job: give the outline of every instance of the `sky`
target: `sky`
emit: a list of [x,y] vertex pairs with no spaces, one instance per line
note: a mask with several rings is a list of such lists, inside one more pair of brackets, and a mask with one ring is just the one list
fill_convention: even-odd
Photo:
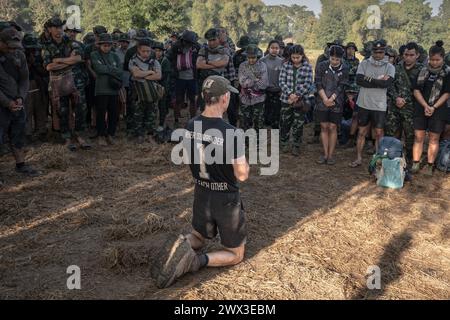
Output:
[[[288,5],[295,4],[303,5],[307,6],[310,10],[313,10],[316,14],[320,13],[321,9],[321,4],[319,0],[264,0],[262,1],[269,5],[284,4]],[[430,0],[426,2],[432,3],[430,4],[433,8],[433,13],[437,15],[440,5],[442,4],[442,0]],[[399,0],[395,2],[400,2]]]

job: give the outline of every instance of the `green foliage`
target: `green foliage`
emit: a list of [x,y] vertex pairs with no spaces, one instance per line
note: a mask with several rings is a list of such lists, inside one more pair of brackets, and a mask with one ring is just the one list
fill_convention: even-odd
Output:
[[[265,5],[262,0],[0,0],[1,11],[0,18],[16,21],[28,30],[41,31],[45,21],[56,14],[67,20],[66,7],[75,3],[81,7],[81,25],[86,32],[91,30],[96,25],[104,25],[111,31],[116,27],[124,31],[134,28],[147,28],[161,39],[167,37],[170,32],[188,28],[194,30],[202,37],[208,28],[224,26],[235,41],[241,36],[246,34],[259,38],[261,42],[266,43],[277,35],[292,39],[311,49],[322,49],[325,44],[336,39],[341,39],[346,42],[353,41],[359,46],[369,40],[384,37],[393,47],[398,47],[408,41],[417,41],[425,47],[432,45],[437,40],[442,38],[448,47],[450,43],[450,0],[443,0],[438,16],[432,16],[432,10],[427,0],[403,0],[399,2],[376,0],[354,0],[350,1],[322,0],[322,14],[317,17],[303,5]],[[380,5],[382,28],[378,30],[368,30],[367,23],[369,16],[367,10],[370,5]]]

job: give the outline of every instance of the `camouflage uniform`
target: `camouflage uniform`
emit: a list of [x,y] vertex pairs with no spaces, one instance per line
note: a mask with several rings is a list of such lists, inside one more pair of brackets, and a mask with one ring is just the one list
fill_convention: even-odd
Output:
[[[412,158],[412,149],[414,142],[414,128],[413,124],[414,104],[415,99],[413,93],[414,84],[423,65],[417,64],[410,70],[405,70],[403,62],[396,66],[396,72],[393,84],[389,89],[388,94],[391,102],[388,108],[386,128],[386,135],[391,136],[395,136],[398,131],[404,131],[405,135],[405,142],[407,157]],[[396,97],[403,97],[406,101],[406,105],[401,109],[396,106]]]
[[293,108],[290,104],[282,103],[280,119],[280,128],[281,126],[280,136],[281,146],[287,146],[289,143],[289,134],[292,128],[293,146],[297,148],[300,147],[301,142],[303,134],[303,129],[305,121],[305,114],[302,110],[298,108]]
[[84,132],[87,127],[87,108],[86,93],[86,89],[89,84],[89,75],[85,63],[85,54],[84,50],[85,48],[84,44],[78,41],[73,41],[79,45],[79,52],[82,58],[82,62],[74,65],[72,70],[74,77],[75,85],[79,93],[78,103],[75,108],[75,130],[78,134]]
[[[56,119],[54,114],[54,120],[59,119],[60,125],[59,123],[62,139],[70,139],[72,136],[72,132],[70,122],[70,104],[72,101],[72,105],[77,105],[78,101],[79,93],[77,92],[69,96],[57,97],[51,93],[52,99],[52,106],[54,111],[56,111]],[[71,41],[68,37],[64,36],[60,45],[53,41],[44,44],[42,57],[43,55],[44,68],[56,58],[67,58],[74,51],[79,55],[81,49],[78,43]],[[54,129],[58,129],[58,125],[53,121]]]

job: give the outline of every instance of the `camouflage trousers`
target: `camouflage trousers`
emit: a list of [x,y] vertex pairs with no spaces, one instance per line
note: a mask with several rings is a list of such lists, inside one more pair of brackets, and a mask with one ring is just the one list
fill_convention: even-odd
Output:
[[131,83],[130,82],[130,86],[128,89],[127,96],[126,117],[126,129],[127,135],[131,136],[135,135],[136,129],[136,125],[134,121],[134,114],[136,106],[136,99],[137,99],[133,91],[133,87]]
[[268,92],[266,97],[265,106],[265,110],[264,114],[265,118],[265,123],[270,126],[274,129],[279,129],[280,115],[281,106],[280,95],[279,93],[274,93]]
[[77,88],[77,89],[79,93],[78,103],[76,105],[74,109],[75,119],[75,132],[79,134],[84,132],[87,128],[88,127],[87,118],[88,107],[87,106],[86,91],[84,86]]
[[155,103],[151,103],[139,101],[136,101],[133,116],[134,135],[137,136],[144,136],[147,134],[154,134],[155,125],[157,117],[157,107]]
[[287,146],[289,143],[289,138],[292,129],[293,141],[293,146],[298,147],[300,146],[303,134],[303,128],[305,121],[305,114],[300,109],[294,108],[292,106],[285,103],[282,103],[280,115],[280,141],[281,146]]
[[165,94],[163,98],[158,102],[159,116],[159,126],[164,127],[165,121],[166,118],[169,111],[168,109],[170,102],[170,95],[166,94]]
[[264,127],[264,103],[260,103],[253,105],[247,105],[241,104],[240,111],[240,125],[243,130],[247,130],[251,128],[255,129],[257,132]]
[[412,158],[412,152],[415,136],[414,132],[413,119],[413,110],[409,109],[408,110],[402,109],[398,109],[397,107],[389,108],[386,119],[386,130],[385,134],[388,136],[398,137],[399,134],[401,139],[403,131],[405,136],[405,142],[406,154],[407,158]]

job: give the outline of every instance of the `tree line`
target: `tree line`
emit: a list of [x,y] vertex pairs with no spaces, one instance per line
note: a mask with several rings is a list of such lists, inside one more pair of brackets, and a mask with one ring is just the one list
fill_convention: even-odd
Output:
[[[338,39],[355,42],[360,47],[364,42],[378,38],[383,38],[396,48],[410,40],[416,41],[427,47],[440,38],[450,46],[450,0],[444,0],[437,15],[433,17],[431,5],[426,0],[403,0],[399,2],[388,2],[380,0],[355,0],[346,2],[334,0],[321,0],[322,12],[318,17],[304,5],[266,5],[262,0],[0,0],[1,11],[0,18],[17,21],[28,30],[41,31],[46,20],[55,14],[67,19],[66,7],[77,4],[80,8],[81,24],[85,31],[90,31],[94,25],[102,24],[112,31],[114,27],[126,32],[131,28],[148,28],[160,39],[167,37],[169,33],[189,28],[196,31],[201,37],[207,29],[214,26],[227,28],[232,39],[236,40],[241,36],[246,34],[266,42],[278,35],[293,39],[311,49],[320,49],[328,42]],[[380,29],[370,28],[367,23],[373,14],[367,10],[372,5],[378,5],[380,9]]]

